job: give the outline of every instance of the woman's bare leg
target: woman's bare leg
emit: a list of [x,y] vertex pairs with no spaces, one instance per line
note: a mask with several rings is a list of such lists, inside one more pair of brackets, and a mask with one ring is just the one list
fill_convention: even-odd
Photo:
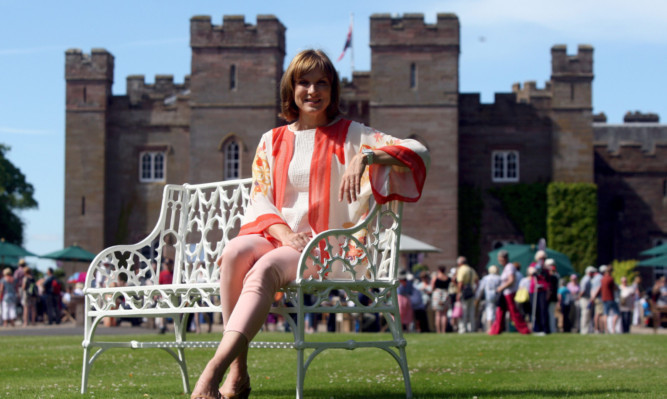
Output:
[[234,360],[245,350],[247,354],[248,341],[244,335],[235,331],[225,332],[216,352],[203,371],[193,391],[191,398],[215,398],[220,396],[218,387],[226,371]]

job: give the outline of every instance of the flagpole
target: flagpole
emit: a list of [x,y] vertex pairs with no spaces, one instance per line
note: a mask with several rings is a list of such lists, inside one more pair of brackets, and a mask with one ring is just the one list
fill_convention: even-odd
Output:
[[352,34],[350,46],[351,48],[350,61],[351,65],[350,66],[351,70],[351,74],[350,78],[351,80],[353,79],[354,69],[354,47],[353,43],[354,39],[354,28],[353,30],[354,24],[354,14],[350,12],[350,25]]

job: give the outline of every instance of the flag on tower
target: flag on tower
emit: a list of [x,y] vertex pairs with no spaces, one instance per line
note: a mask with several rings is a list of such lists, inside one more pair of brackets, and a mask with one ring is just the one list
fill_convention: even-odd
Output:
[[352,35],[353,25],[351,21],[349,28],[349,29],[344,47],[342,52],[337,61],[341,61],[343,59],[348,48],[352,47]]

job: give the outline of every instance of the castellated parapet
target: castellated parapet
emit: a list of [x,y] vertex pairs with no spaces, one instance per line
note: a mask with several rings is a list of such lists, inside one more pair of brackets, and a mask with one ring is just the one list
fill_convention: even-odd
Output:
[[190,86],[190,77],[186,75],[184,83],[180,84],[174,83],[173,75],[155,75],[155,84],[146,84],[144,75],[131,75],[126,78],[127,95],[132,106],[136,105],[140,103],[144,97],[153,100],[163,100],[170,103],[178,99],[183,99],[188,98]]
[[567,55],[567,47],[564,45],[556,45],[551,48],[552,60],[552,76],[569,77],[580,77],[593,78],[593,47],[589,45],[578,45],[578,54],[571,56]]
[[408,46],[425,46],[429,47],[438,46],[454,46],[458,48],[460,41],[459,33],[460,29],[458,17],[454,14],[444,13],[437,14],[437,23],[428,25],[424,20],[424,14],[418,13],[411,14],[407,13],[400,17],[393,17],[389,14],[375,14],[371,15],[370,36],[370,48],[381,46],[401,47]]
[[114,56],[104,49],[92,49],[91,54],[85,54],[79,49],[70,49],[66,51],[65,77],[66,81],[66,107],[68,111],[84,110],[89,111],[105,109],[112,92],[114,68]]
[[223,19],[223,25],[212,25],[210,16],[196,16],[192,18],[190,27],[191,33],[190,44],[193,49],[198,48],[215,47],[219,48],[250,47],[258,48],[265,47],[279,47],[284,53],[285,49],[285,27],[274,15],[257,15],[257,25],[246,24],[243,15],[225,15]]
[[[623,158],[621,154],[635,152],[645,157],[654,157],[660,154],[666,159],[667,151],[667,125],[655,123],[630,123],[618,124],[596,123],[593,125],[594,135],[594,145],[599,152],[604,148],[610,155]],[[666,163],[663,161],[660,165],[664,173]],[[639,167],[639,164],[634,166]]]
[[105,80],[113,84],[114,59],[113,55],[104,49],[96,48],[91,50],[91,54],[85,54],[79,49],[70,49],[66,51],[66,55],[65,76],[66,80]]

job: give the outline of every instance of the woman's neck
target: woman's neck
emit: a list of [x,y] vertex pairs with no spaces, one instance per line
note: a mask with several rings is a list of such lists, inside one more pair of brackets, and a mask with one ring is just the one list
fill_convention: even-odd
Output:
[[299,115],[298,120],[293,123],[293,128],[298,131],[299,130],[310,130],[319,127],[328,125],[331,121],[329,119],[326,114],[319,114],[315,116],[307,115]]

